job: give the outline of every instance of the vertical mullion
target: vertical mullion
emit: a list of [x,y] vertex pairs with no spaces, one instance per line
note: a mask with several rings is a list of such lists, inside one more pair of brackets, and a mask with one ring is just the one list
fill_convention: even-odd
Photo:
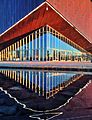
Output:
[[37,31],[35,31],[35,60],[37,60]]
[[[14,44],[12,44],[12,61],[14,58]],[[7,54],[7,53],[6,52],[6,54]]]
[[40,40],[41,35],[40,37],[40,32],[41,32],[39,28],[39,40],[38,38],[39,44],[39,56],[38,60],[40,61],[40,54],[41,48],[40,44],[41,38]]
[[35,33],[32,33],[32,62],[33,60],[33,55],[34,51],[33,53],[34,50],[33,45],[34,47],[33,41],[34,43],[33,38],[33,34]]
[[44,35],[44,26],[42,29],[43,36],[42,39],[42,44],[43,42],[42,47],[42,55],[43,53],[42,57],[42,61],[44,61],[44,38],[45,40]]
[[[5,61],[7,61],[7,48],[5,48]],[[2,62],[2,59],[1,60]]]
[[22,61],[24,61],[24,37],[22,40]]
[[27,59],[27,53],[28,49],[27,42],[27,36],[26,39],[26,61]]
[[47,43],[48,33],[48,26],[46,26],[46,40],[45,38],[46,42],[46,52],[45,50],[46,54],[45,52],[46,56],[46,62],[47,60],[47,51],[48,47]]
[[5,62],[6,60],[6,47],[5,49]]
[[14,56],[16,62],[16,45],[17,43],[15,41],[14,46]]
[[13,59],[13,46],[11,44],[11,51],[12,61]]
[[8,48],[8,62],[9,60],[9,46]]
[[4,50],[2,50],[2,59],[4,62]]
[[20,40],[20,59],[22,62],[22,40]]
[[49,26],[45,26],[47,27],[46,34],[46,40],[47,44],[46,42],[47,47],[46,45],[47,49],[48,52],[47,53],[47,61],[49,61],[49,53],[48,55],[50,47],[49,46],[49,28],[50,30]]
[[29,62],[30,60],[30,53],[31,49],[30,46],[31,38],[29,34],[28,38],[29,36],[29,43],[28,41],[29,45],[29,51],[28,49],[29,57]]
[[48,52],[47,52],[49,48],[48,41],[48,26],[46,26],[46,61],[48,61]]
[[49,62],[50,60],[50,26],[49,29],[49,35],[48,39],[49,45]]
[[55,32],[55,60],[56,62],[57,55],[56,44],[56,30]]
[[10,60],[10,45],[9,47],[9,62]]
[[5,58],[5,48],[3,51],[3,57],[4,55],[3,60],[4,62]]
[[10,61],[12,61],[12,49],[10,44]]

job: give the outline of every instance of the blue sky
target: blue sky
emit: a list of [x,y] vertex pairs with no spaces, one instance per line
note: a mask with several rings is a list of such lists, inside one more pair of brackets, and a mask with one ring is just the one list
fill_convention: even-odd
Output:
[[22,18],[35,8],[45,0],[0,0],[0,34],[10,27],[11,26]]

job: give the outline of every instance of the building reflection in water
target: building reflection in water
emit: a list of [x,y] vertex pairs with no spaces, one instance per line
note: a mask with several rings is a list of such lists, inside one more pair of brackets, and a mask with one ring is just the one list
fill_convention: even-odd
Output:
[[11,79],[13,79],[17,82],[21,84],[27,88],[38,94],[39,96],[43,96],[47,99],[53,96],[61,90],[66,87],[73,82],[79,79],[82,75],[83,74],[78,74],[67,72],[68,73],[63,72],[59,72],[55,71],[57,72],[53,71],[55,72],[47,71],[39,71],[33,70],[35,71],[27,70],[14,70],[2,69],[4,70],[0,70],[0,72]]

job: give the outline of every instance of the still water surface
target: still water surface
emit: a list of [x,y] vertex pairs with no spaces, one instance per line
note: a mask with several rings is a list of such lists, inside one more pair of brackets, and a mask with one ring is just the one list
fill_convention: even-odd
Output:
[[[53,71],[44,71],[32,70],[14,69],[0,69],[1,76],[2,74],[6,79],[7,81],[7,77],[11,82],[13,81],[19,84],[18,85],[18,86],[12,84],[12,88],[17,86],[18,87],[22,86],[20,87],[24,88],[20,91],[23,93],[22,97],[23,99],[21,100],[17,95],[16,89],[14,94],[12,95],[17,98],[18,98],[18,100],[24,104],[29,108],[32,108],[33,110],[42,111],[54,111],[59,110],[59,108],[65,104],[71,97],[73,98],[76,93],[81,89],[92,79],[92,74],[90,73],[77,72]],[[27,100],[26,98],[25,100],[23,95],[27,94],[28,96],[28,92],[30,94],[28,98],[27,96]],[[9,88],[6,89],[10,92]],[[54,115],[55,114],[51,115],[54,116]],[[12,90],[11,87],[10,89]]]
[[79,73],[65,72],[49,71],[45,71],[29,70],[18,70],[8,69],[10,70],[6,69],[7,70],[3,69],[1,70],[0,71],[0,72],[6,76],[7,77],[14,80],[24,86],[28,89],[29,89],[36,93],[40,96],[43,96],[47,99],[51,97],[61,90],[74,81],[80,78],[83,74],[84,73],[79,74],[81,73],[77,74]]

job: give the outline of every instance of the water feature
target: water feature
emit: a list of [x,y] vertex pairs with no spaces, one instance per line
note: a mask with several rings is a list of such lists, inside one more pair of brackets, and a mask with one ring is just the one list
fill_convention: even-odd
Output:
[[[1,87],[3,87],[3,89],[7,90],[7,92],[17,99],[20,103],[24,104],[28,108],[35,111],[36,112],[40,112],[41,114],[41,115],[37,114],[38,115],[33,115],[39,117],[40,115],[40,118],[49,117],[56,116],[62,113],[63,112],[58,112],[59,109],[68,103],[70,99],[74,97],[79,91],[81,89],[92,79],[92,77],[91,73],[78,72],[74,72],[68,71],[70,72],[60,71],[50,71],[44,70],[46,71],[36,70],[30,70],[24,69],[26,70],[20,69],[0,69],[0,75],[2,79],[0,81],[2,81],[0,84]],[[42,114],[43,112],[44,110],[45,115]],[[5,84],[6,82],[6,86]],[[52,113],[53,111],[53,115]]]

